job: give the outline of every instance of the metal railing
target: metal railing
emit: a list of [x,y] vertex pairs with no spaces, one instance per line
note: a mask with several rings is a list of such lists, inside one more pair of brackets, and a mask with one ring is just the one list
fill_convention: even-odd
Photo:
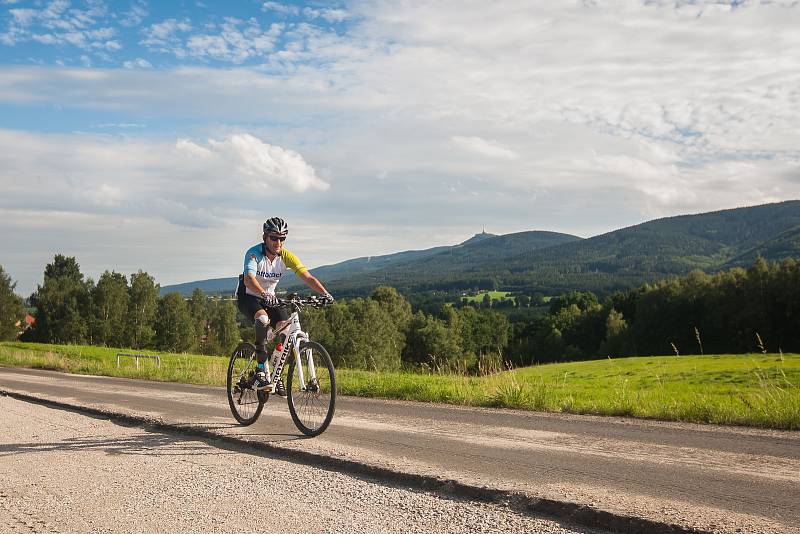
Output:
[[156,360],[157,367],[161,367],[160,355],[131,354],[127,353],[119,353],[116,355],[117,361],[117,367],[121,366],[120,365],[120,357],[127,357],[134,358],[135,360],[137,371],[139,368],[139,359],[141,358],[152,359]]

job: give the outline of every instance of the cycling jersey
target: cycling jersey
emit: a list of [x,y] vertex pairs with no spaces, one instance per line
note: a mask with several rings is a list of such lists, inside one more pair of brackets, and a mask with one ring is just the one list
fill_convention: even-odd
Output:
[[[300,275],[308,270],[295,255],[286,249],[282,249],[279,255],[275,257],[274,261],[270,261],[267,255],[266,245],[262,243],[254,246],[247,250],[244,257],[244,268],[243,275],[254,274],[261,287],[268,293],[274,295],[276,286],[282,275],[289,269]],[[260,295],[245,286],[246,294],[256,296]]]

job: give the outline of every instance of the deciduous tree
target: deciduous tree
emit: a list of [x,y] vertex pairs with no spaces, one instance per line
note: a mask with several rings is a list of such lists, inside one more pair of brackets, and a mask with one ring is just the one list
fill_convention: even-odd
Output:
[[134,348],[142,348],[150,345],[155,332],[154,327],[158,305],[158,297],[159,287],[151,276],[145,272],[139,271],[131,275],[130,294],[127,322],[127,333],[128,345]]
[[211,315],[209,333],[205,349],[207,354],[228,355],[240,340],[240,334],[237,319],[237,311],[235,306],[231,301],[225,300],[215,300],[211,308]]
[[203,337],[207,335],[210,321],[210,306],[207,297],[200,288],[195,288],[187,304],[195,329],[196,344],[199,346],[201,344]]
[[16,323],[24,320],[25,315],[25,311],[20,297],[13,292],[17,284],[12,281],[10,276],[6,273],[0,264],[0,340],[12,340],[16,337],[18,330]]
[[91,339],[94,344],[106,345],[119,347],[124,345],[128,339],[126,330],[129,299],[129,290],[126,277],[120,273],[105,271],[101,276],[92,291],[92,314],[90,322]]
[[155,324],[156,344],[159,349],[174,352],[184,352],[195,346],[195,330],[187,303],[179,293],[174,292],[166,295],[159,300],[158,307],[158,319]]

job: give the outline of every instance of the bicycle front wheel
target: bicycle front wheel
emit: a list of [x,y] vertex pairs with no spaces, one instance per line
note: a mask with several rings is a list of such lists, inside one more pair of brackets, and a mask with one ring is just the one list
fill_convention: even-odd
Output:
[[257,391],[252,387],[253,379],[257,363],[255,353],[255,347],[250,343],[243,342],[238,345],[230,358],[227,376],[227,395],[230,408],[236,420],[243,425],[251,425],[257,420],[261,413],[268,395],[261,391]]
[[[301,342],[299,349],[299,359],[292,357],[287,378],[287,400],[291,416],[298,429],[304,434],[312,437],[320,434],[325,431],[333,418],[336,398],[336,383],[334,369],[331,359],[325,348],[317,342]],[[299,363],[300,369],[296,369]]]

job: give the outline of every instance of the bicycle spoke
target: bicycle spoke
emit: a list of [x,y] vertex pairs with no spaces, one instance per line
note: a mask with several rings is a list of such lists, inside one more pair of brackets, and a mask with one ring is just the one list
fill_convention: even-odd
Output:
[[293,381],[297,378],[296,365],[302,365],[302,373],[306,381],[305,388],[301,389],[299,381],[290,385],[289,406],[293,419],[300,430],[307,435],[317,435],[326,429],[332,417],[335,404],[335,379],[333,375],[333,368],[328,355],[321,346],[313,342],[305,343],[298,362],[293,362],[291,369],[292,373],[289,380]]
[[228,370],[228,399],[231,410],[235,418],[242,424],[249,425],[256,421],[262,411],[265,400],[264,394],[260,394],[252,388],[252,378],[255,371],[256,364],[254,356],[255,349],[251,344],[243,343],[236,348],[230,360]]

